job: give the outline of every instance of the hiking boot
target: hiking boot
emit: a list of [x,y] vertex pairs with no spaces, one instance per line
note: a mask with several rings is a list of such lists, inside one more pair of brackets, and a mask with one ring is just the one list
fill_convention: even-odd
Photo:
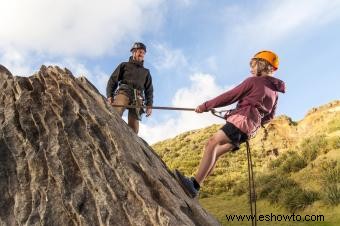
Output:
[[179,183],[183,189],[189,197],[194,198],[197,196],[199,191],[195,188],[193,180],[187,177],[186,177],[182,174],[176,169],[175,168],[174,174],[176,178],[180,183]]

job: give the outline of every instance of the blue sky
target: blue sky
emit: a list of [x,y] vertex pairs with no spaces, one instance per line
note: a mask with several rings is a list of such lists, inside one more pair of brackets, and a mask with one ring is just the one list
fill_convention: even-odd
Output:
[[[105,96],[106,83],[111,73],[120,62],[127,60],[130,55],[129,50],[134,41],[143,41],[147,46],[148,50],[145,60],[145,67],[149,68],[153,77],[154,91],[154,105],[161,106],[195,107],[199,104],[231,88],[244,80],[249,74],[249,60],[258,51],[265,49],[273,50],[280,56],[280,67],[275,76],[286,82],[287,94],[280,95],[277,115],[287,115],[297,122],[312,108],[340,98],[339,80],[340,76],[340,0],[261,0],[256,1],[178,0],[106,0],[90,1],[68,0],[1,0],[2,10],[0,24],[0,63],[7,67],[15,75],[28,76],[37,71],[41,65],[57,65],[68,68],[77,76],[86,76]],[[174,136],[185,131],[224,122],[208,113],[178,112],[154,110],[152,117],[143,119],[141,126],[140,135],[150,143]]]

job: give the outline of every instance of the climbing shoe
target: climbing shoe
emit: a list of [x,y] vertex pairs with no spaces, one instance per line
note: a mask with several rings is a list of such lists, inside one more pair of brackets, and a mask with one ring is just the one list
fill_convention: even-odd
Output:
[[193,178],[190,178],[186,177],[176,169],[175,168],[174,174],[179,183],[183,189],[190,198],[195,198],[198,194],[199,190],[196,189],[194,185]]

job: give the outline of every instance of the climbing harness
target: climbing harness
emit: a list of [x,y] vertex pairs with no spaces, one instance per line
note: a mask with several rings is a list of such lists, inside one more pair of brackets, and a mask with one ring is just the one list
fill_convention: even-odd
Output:
[[256,194],[254,178],[253,167],[250,149],[249,141],[247,139],[246,143],[247,151],[248,169],[248,174],[249,192],[249,200],[251,215],[252,222],[252,226],[256,226],[257,225],[256,216]]
[[[137,118],[140,122],[141,118],[141,115],[145,112],[143,108],[143,104],[144,98],[142,95],[142,92],[138,89],[134,88],[131,86],[127,84],[125,84],[121,83],[116,91],[115,95],[121,93],[129,97],[131,107],[132,106],[136,106],[135,107],[129,109],[133,109],[133,111],[135,111]],[[121,105],[120,107],[125,107],[125,105]]]
[[[133,96],[132,105],[138,106],[140,104],[138,103],[143,103],[143,98],[140,94],[140,93],[137,89],[133,89]],[[143,108],[139,107],[134,109],[138,118],[138,120],[141,120],[141,116],[144,112]]]

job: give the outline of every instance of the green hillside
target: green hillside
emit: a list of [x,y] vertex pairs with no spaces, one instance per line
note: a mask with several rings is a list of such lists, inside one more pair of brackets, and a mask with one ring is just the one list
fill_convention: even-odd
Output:
[[[274,213],[320,214],[325,215],[325,222],[304,222],[297,225],[336,225],[340,223],[340,122],[340,101],[334,101],[326,105],[310,110],[303,120],[296,122],[285,116],[280,116],[276,118],[269,124],[259,130],[255,138],[250,140],[252,155],[255,168],[256,188],[258,200],[259,213],[267,214]],[[228,222],[225,214],[249,214],[247,198],[248,183],[247,178],[247,162],[245,146],[244,144],[239,151],[227,154],[220,159],[212,175],[206,179],[200,193],[200,201],[205,208],[213,214],[225,225],[242,225],[241,222]],[[208,127],[203,129],[186,132],[175,137],[158,143],[153,146],[155,150],[171,169],[179,169],[187,175],[194,174],[201,158],[207,139],[220,128],[222,124]],[[273,222],[261,222],[261,224],[273,225]],[[284,221],[282,225],[290,225],[293,223]],[[249,221],[243,224],[248,225]]]

